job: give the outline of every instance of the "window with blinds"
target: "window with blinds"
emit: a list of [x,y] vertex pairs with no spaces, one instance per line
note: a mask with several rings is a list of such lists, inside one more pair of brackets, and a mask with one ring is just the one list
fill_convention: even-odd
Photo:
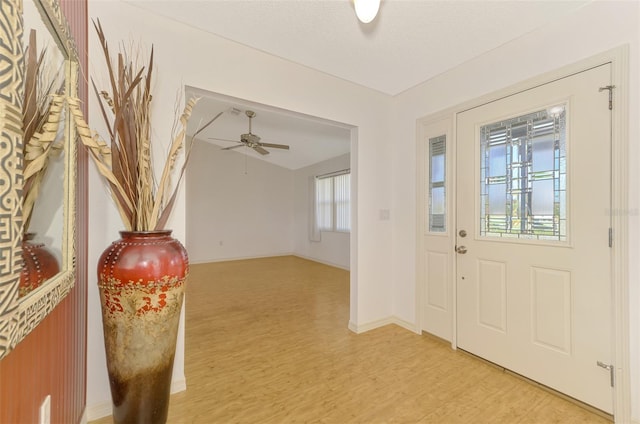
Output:
[[446,232],[446,200],[445,193],[446,161],[446,136],[442,135],[437,137],[429,139],[429,175],[428,212],[428,227],[430,232]]
[[320,231],[350,232],[350,215],[351,211],[350,198],[350,174],[348,170],[316,177],[316,215],[317,225]]

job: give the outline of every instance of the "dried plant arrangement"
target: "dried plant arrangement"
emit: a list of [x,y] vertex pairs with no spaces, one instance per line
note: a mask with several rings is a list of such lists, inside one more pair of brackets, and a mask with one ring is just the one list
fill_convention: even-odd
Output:
[[64,83],[60,69],[53,69],[47,53],[47,48],[43,48],[38,55],[36,30],[31,30],[29,37],[29,42],[25,58],[25,82],[24,86],[23,119],[24,148],[23,155],[24,160],[23,217],[23,234],[28,231],[34,206],[40,191],[51,157],[60,153],[63,148],[58,132],[63,113],[64,97],[63,93]]
[[[111,55],[100,20],[93,22],[105,57],[110,86],[110,90],[99,90],[92,80],[93,89],[100,102],[101,113],[108,130],[109,145],[99,134],[92,131],[83,117],[79,100],[74,98],[67,99],[72,117],[76,125],[80,139],[87,148],[99,172],[106,180],[113,200],[128,231],[150,231],[164,229],[177,195],[179,184],[183,176],[188,157],[186,156],[174,188],[171,192],[171,177],[179,155],[185,145],[187,125],[197,98],[191,98],[187,102],[175,125],[165,163],[158,183],[153,169],[151,131],[151,90],[153,71],[153,48],[146,68],[138,64],[134,52],[119,52],[114,60]],[[197,131],[193,138],[219,117],[220,113]]]

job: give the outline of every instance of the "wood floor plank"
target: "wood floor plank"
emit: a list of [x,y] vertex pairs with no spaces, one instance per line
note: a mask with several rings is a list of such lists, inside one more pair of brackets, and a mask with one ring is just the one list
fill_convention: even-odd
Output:
[[[392,324],[357,336],[347,329],[349,314],[349,272],[291,256],[192,265],[187,288],[185,367],[188,391],[171,396],[169,423],[327,423],[413,423],[428,424],[471,423],[546,424],[609,423],[607,419],[471,356],[452,350],[448,344],[431,336],[420,336]],[[92,423],[99,424],[112,422],[108,417]]]

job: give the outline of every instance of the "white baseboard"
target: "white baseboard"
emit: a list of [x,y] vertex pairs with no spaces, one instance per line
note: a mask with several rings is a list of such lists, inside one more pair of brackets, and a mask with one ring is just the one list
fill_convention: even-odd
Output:
[[389,317],[371,322],[365,324],[357,325],[351,322],[349,324],[349,329],[355,333],[360,334],[381,327],[394,323],[393,317]]
[[417,334],[421,334],[421,332],[415,324],[402,319],[397,317],[394,317],[394,323],[397,325]]
[[83,411],[83,413],[80,419],[79,424],[87,424],[88,422],[87,415],[87,411],[86,406]]
[[[110,400],[109,401],[100,403],[86,407],[83,416],[83,421],[81,421],[82,424],[108,416],[112,415],[112,404]],[[187,390],[186,379],[172,381],[170,393],[173,394]]]
[[96,420],[104,417],[112,415],[112,405],[110,400],[106,402],[102,402],[98,404],[87,406],[85,410],[87,420],[90,421]]
[[381,327],[392,324],[394,324],[406,329],[412,332],[419,334],[419,332],[414,324],[394,316],[389,317],[367,323],[361,325],[357,325],[350,321],[348,327],[352,331],[359,334]]
[[265,255],[236,257],[220,258],[201,260],[196,260],[194,261],[190,260],[190,264],[196,265],[197,264],[201,264],[221,262],[244,260],[268,258],[286,256],[293,256],[308,260],[349,271],[350,267],[327,261],[322,260],[312,257],[290,252],[284,253],[277,253]]
[[293,252],[284,252],[280,253],[277,253],[261,255],[253,256],[229,257],[221,258],[215,258],[199,260],[190,260],[189,263],[192,264],[202,264],[220,262],[234,261],[254,259],[269,258],[273,257],[288,256],[294,256]]
[[350,271],[350,267],[338,264],[328,261],[321,260],[316,258],[303,255],[297,253],[293,253],[292,255],[299,258],[303,259],[308,260],[326,265],[341,269],[348,271]]
[[172,381],[170,393],[173,394],[184,391],[186,391],[187,388],[186,379],[182,379],[180,380],[176,380]]

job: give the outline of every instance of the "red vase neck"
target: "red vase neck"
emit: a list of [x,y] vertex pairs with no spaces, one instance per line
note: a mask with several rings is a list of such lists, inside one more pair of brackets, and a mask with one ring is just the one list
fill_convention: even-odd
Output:
[[168,237],[172,235],[172,230],[156,230],[154,231],[120,231],[120,236],[121,234],[122,239],[147,238]]

